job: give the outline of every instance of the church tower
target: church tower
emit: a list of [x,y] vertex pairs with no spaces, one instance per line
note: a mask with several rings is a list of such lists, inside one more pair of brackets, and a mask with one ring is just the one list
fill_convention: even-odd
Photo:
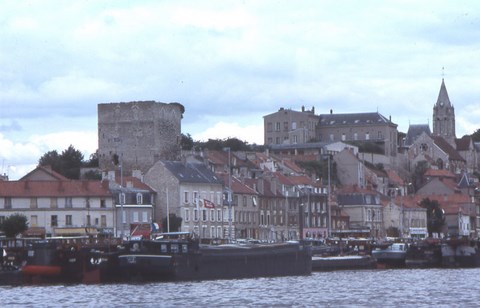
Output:
[[455,131],[455,117],[454,108],[450,101],[443,78],[440,90],[437,101],[433,108],[433,135],[442,137],[450,144],[455,147],[455,140],[456,136]]

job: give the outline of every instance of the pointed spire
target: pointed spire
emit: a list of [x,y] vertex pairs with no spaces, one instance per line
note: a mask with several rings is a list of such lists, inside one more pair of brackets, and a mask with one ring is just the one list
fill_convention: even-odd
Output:
[[439,94],[436,105],[438,107],[443,107],[443,106],[447,107],[451,107],[451,103],[449,99],[448,93],[444,82],[444,78],[442,78],[442,82]]

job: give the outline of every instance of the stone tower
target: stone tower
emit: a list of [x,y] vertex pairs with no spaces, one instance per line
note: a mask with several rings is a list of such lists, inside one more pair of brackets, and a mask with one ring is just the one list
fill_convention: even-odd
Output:
[[455,147],[455,140],[456,136],[455,131],[455,117],[454,108],[450,101],[443,78],[438,98],[436,103],[433,108],[433,135],[442,137],[453,146]]
[[131,174],[131,170],[140,170],[144,173],[160,159],[171,160],[180,160],[181,122],[184,111],[184,106],[178,103],[161,103],[153,101],[141,101],[139,102],[115,103],[98,104],[98,149],[99,167],[103,170],[114,170],[121,162],[124,174]]

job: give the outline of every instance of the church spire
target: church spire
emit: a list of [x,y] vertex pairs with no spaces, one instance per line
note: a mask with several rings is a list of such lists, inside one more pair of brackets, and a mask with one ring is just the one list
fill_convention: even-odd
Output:
[[444,78],[442,78],[442,82],[439,93],[437,101],[433,109],[433,132],[432,132],[434,136],[440,136],[453,146],[455,146],[456,133],[455,132],[455,115],[454,108],[451,103],[445,85]]
[[452,107],[449,98],[447,90],[445,85],[444,78],[442,78],[442,82],[436,105],[436,107]]

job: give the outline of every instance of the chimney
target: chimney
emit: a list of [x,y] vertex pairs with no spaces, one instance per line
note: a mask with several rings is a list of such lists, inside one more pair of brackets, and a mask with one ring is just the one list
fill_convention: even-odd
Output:
[[305,110],[305,106],[302,105],[301,111],[304,112]]
[[315,114],[315,108],[316,107],[312,106],[312,113]]
[[333,109],[330,109],[330,114],[333,114]]

